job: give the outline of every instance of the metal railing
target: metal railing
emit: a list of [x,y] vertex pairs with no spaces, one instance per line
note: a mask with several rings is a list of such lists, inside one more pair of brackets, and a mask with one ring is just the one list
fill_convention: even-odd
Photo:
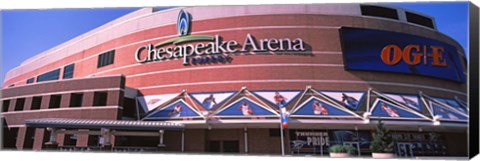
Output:
[[160,151],[160,148],[156,147],[142,147],[124,146],[119,146],[113,147],[109,150],[104,149],[103,147],[97,146],[80,147],[72,146],[63,146],[57,148],[61,151],[86,151],[84,152],[91,151],[103,151],[122,152],[156,152]]

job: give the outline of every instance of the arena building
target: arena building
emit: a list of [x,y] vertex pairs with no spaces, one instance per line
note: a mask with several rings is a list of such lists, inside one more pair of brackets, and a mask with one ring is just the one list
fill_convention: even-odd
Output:
[[327,155],[329,145],[346,144],[356,147],[358,155],[370,155],[369,146],[378,121],[383,120],[395,143],[394,150],[398,157],[429,156],[467,156],[467,134],[468,122],[466,57],[462,47],[456,41],[437,30],[434,18],[408,10],[368,4],[306,4],[300,5],[216,6],[163,9],[143,8],[108,23],[29,59],[7,73],[2,91],[3,148],[26,150],[56,149],[66,151],[74,150],[207,152],[251,154],[298,155]]

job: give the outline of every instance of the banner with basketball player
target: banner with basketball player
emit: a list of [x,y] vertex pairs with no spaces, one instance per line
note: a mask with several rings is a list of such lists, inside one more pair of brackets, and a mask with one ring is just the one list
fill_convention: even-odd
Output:
[[207,110],[211,110],[212,109],[226,100],[234,94],[234,92],[218,92],[214,93],[192,93],[190,94],[203,108]]
[[150,111],[152,110],[169,100],[170,100],[179,95],[177,92],[176,94],[172,94],[154,95],[143,96],[137,97],[138,104],[142,107],[142,109],[146,112]]
[[253,93],[257,95],[271,103],[275,105],[280,109],[281,107],[285,107],[293,100],[299,95],[300,95],[301,91],[253,91]]
[[467,121],[468,119],[467,114],[464,114],[454,109],[451,108],[453,107],[446,106],[443,104],[430,101],[429,104],[430,106],[433,110],[433,115],[441,120],[445,120],[460,121],[460,120]]
[[153,111],[145,117],[144,116],[144,120],[169,119],[180,118],[188,117],[193,118],[198,117],[202,117],[201,113],[191,107],[186,103],[182,100],[178,100],[178,101],[172,103],[162,108],[160,108],[155,111]]
[[467,109],[458,102],[457,101],[453,99],[439,98],[433,98],[433,99],[446,105],[452,107],[461,112],[468,115],[468,113]]
[[321,93],[322,93],[333,99],[338,102],[342,105],[352,110],[357,110],[359,106],[360,102],[363,98],[365,94],[365,92],[341,92],[325,91],[321,91]]
[[406,95],[390,94],[386,94],[384,95],[406,106],[416,110],[419,111],[421,111],[421,108],[419,103],[418,96],[412,95]]
[[420,119],[424,118],[428,119],[428,118],[419,114],[414,113],[413,110],[409,110],[393,104],[387,101],[379,99],[377,99],[374,103],[370,111],[371,111],[371,117],[373,118],[377,117],[378,118],[398,118],[402,119],[407,118],[412,119]]
[[333,116],[354,116],[350,111],[336,107],[334,105],[315,97],[311,97],[300,105],[300,106],[292,111],[291,110],[291,115],[292,117],[299,116],[305,116],[309,117],[314,116],[312,117]]
[[214,116],[228,116],[241,117],[260,116],[267,117],[269,116],[278,117],[278,113],[273,110],[265,107],[264,106],[248,98],[244,97],[239,99],[219,110],[215,111]]

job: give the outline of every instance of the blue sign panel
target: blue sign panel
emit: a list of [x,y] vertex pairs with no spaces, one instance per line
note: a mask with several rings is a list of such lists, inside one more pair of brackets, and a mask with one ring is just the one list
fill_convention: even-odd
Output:
[[201,104],[204,109],[208,110],[212,110],[224,101],[231,97],[234,93],[235,92],[216,92],[212,93],[201,93],[189,94],[200,104]]
[[238,101],[229,107],[217,113],[216,116],[258,116],[275,115],[275,114],[256,104],[247,99],[243,98]]
[[421,117],[408,111],[402,109],[398,107],[384,101],[379,101],[374,107],[374,108],[372,112],[372,116],[382,117],[399,118],[421,118]]
[[353,115],[345,111],[341,110],[326,103],[318,99],[311,99],[311,100],[294,112],[293,113],[292,115],[310,115],[323,116],[321,115],[328,116],[353,116]]
[[434,115],[438,115],[442,117],[443,119],[460,120],[468,120],[468,118],[464,116],[454,112],[446,109],[447,108],[442,108],[442,107],[438,105],[433,103],[432,106]]
[[397,32],[369,29],[341,27],[341,35],[345,66],[346,70],[360,70],[375,71],[394,72],[434,77],[465,83],[465,77],[457,50],[454,46],[432,39]]
[[460,111],[465,114],[468,114],[467,110],[458,102],[452,99],[446,99],[438,98],[434,98],[435,100],[443,103],[457,109],[459,111]]
[[154,112],[151,115],[147,116],[147,119],[158,118],[170,118],[189,117],[196,117],[200,116],[200,115],[188,107],[187,105],[180,101],[181,102],[174,103],[167,107]]
[[293,100],[299,95],[300,95],[301,91],[254,91],[253,93],[258,96],[259,96],[265,100],[275,105],[279,108],[281,107],[285,107]]
[[363,97],[365,93],[366,92],[348,92],[324,91],[319,91],[322,93],[331,98],[332,98],[342,105],[352,110],[357,110]]

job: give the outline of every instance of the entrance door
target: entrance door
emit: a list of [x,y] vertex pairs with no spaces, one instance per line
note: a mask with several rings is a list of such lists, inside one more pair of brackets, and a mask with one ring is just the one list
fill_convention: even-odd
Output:
[[209,152],[221,152],[221,141],[209,141]]
[[413,152],[412,148],[414,146],[410,143],[397,143],[397,155],[400,157],[413,157]]
[[239,141],[237,140],[233,140],[235,141],[209,141],[209,150],[207,151],[212,152],[229,153],[238,153],[240,152],[239,147]]
[[351,155],[356,155],[360,156],[360,147],[358,142],[344,142],[343,145],[348,145],[354,147],[356,149],[354,154]]
[[239,141],[223,141],[223,152],[230,153],[238,153],[239,151]]

